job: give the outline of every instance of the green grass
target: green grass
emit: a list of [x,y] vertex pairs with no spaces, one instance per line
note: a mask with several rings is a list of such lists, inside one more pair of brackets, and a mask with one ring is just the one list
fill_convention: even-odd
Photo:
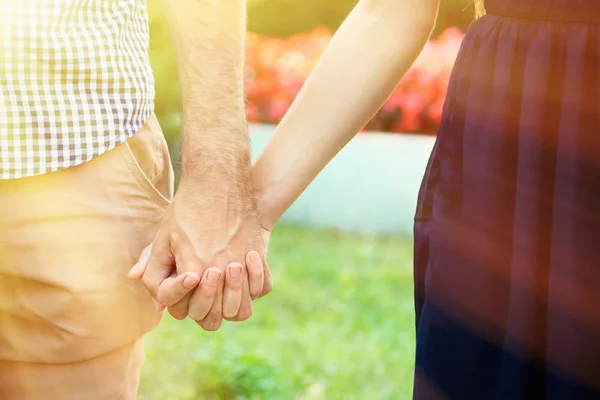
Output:
[[167,318],[148,338],[146,344],[147,360],[143,369],[139,400],[240,399],[409,399],[412,391],[412,373],[414,346],[411,241],[401,238],[358,237],[350,235],[285,227],[276,229],[272,238],[269,261],[275,280],[275,292],[255,303],[255,312],[251,320],[241,323],[227,323],[217,332],[205,332],[191,321],[182,322]]

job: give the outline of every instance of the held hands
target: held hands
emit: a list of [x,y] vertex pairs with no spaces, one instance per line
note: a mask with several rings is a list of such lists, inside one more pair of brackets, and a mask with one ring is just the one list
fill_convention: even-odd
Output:
[[[206,309],[212,309],[219,288],[219,284],[223,282],[223,307],[225,319],[241,321],[250,317],[252,309],[247,318],[241,318],[238,313],[238,319],[231,319],[225,316],[226,310],[239,310],[243,293],[242,289],[244,282],[242,275],[244,267],[237,263],[228,265],[224,278],[220,269],[213,267],[206,269],[201,278],[196,272],[187,272],[177,276],[174,272],[160,284],[157,296],[154,300],[158,310],[162,311],[167,307],[173,307],[194,290],[203,294],[199,298],[199,307]],[[259,255],[255,252],[250,252],[246,257],[246,266],[250,293],[260,292],[264,285],[264,268]],[[146,270],[152,250],[152,245],[148,245],[143,251],[138,261],[128,274],[129,279],[141,280]],[[203,323],[197,322],[206,329],[210,331],[209,327],[204,327]],[[180,316],[176,315],[176,319],[185,319]],[[266,236],[269,233],[265,231]]]
[[160,309],[168,308],[170,314],[177,319],[183,319],[188,315],[203,328],[210,331],[218,330],[224,318],[231,321],[244,321],[252,316],[252,300],[268,294],[273,286],[270,270],[265,262],[270,233],[261,227],[253,196],[241,196],[231,191],[224,195],[223,191],[216,193],[213,186],[212,195],[199,185],[182,181],[153,243],[144,250],[138,261],[129,274],[130,279],[141,280],[151,295],[157,302]]

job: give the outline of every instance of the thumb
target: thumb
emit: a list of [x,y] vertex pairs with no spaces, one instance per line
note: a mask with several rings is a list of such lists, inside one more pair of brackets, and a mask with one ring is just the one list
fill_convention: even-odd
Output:
[[149,245],[145,248],[144,248],[138,260],[128,273],[127,275],[129,279],[136,280],[140,280],[144,274],[151,255],[152,245]]
[[[174,257],[171,252],[168,240],[164,240],[157,236],[157,237],[151,247],[145,269],[143,272],[142,280],[146,288],[152,297],[156,299],[158,295],[159,285],[171,275],[176,266]],[[140,262],[139,264],[144,264]]]

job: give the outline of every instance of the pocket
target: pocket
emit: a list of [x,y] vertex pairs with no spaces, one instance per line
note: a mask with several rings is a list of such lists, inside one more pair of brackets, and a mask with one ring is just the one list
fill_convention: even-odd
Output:
[[430,157],[428,161],[423,180],[419,191],[415,216],[415,222],[426,222],[432,220],[432,208],[434,200],[434,193],[439,182],[444,179],[442,176],[442,169],[447,169],[447,165],[442,166],[443,161],[450,156],[450,159],[455,158],[457,154],[461,151],[462,139],[457,140],[455,133],[460,131],[456,126],[457,100],[456,93],[458,84],[456,74],[453,73],[450,80],[447,96],[445,101],[442,119]]
[[419,191],[417,201],[417,206],[414,219],[414,222],[425,222],[431,220],[431,213],[433,198],[433,191],[435,188],[435,184],[437,180],[439,167],[437,159],[438,139],[436,139],[434,146],[428,161],[422,182]]
[[163,209],[168,207],[173,196],[173,186],[174,176],[167,144],[161,129],[155,116],[153,116],[134,135],[119,147],[120,152],[129,170],[144,192],[152,201]]
[[414,300],[415,308],[415,319],[416,329],[418,330],[425,300],[426,276],[429,265],[430,253],[430,235],[431,223],[416,221],[414,225],[413,258]]

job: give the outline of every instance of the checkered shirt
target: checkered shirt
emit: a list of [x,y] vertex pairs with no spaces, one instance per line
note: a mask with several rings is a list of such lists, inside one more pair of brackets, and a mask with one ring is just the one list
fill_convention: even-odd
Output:
[[154,83],[148,57],[148,21],[145,0],[0,0],[0,179],[12,179],[46,173],[78,165],[113,148],[126,140],[142,126],[153,113]]

